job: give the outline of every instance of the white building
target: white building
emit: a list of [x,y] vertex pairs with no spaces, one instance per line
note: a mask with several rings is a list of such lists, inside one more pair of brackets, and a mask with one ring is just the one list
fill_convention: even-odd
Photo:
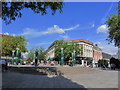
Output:
[[[94,44],[92,42],[82,39],[78,39],[76,40],[68,40],[63,42],[71,43],[75,43],[79,44],[82,50],[82,54],[78,55],[78,57],[81,57],[84,61],[85,59],[88,60],[86,59],[90,60],[94,60],[94,57],[99,57],[96,55],[99,55],[100,59],[102,58],[102,51],[100,49],[98,52],[100,52],[101,54],[95,54],[95,56],[93,52],[96,51],[97,53],[97,50],[99,49],[94,49]],[[46,60],[47,59],[48,60],[50,58],[54,58],[55,56],[55,42],[53,42],[49,47],[47,50]],[[101,55],[101,56],[100,57],[100,55]]]

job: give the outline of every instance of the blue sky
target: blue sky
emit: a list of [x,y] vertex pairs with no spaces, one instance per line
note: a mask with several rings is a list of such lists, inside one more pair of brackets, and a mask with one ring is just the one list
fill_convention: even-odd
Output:
[[42,15],[33,13],[34,12],[29,9],[26,9],[22,10],[22,17],[17,19],[17,20],[8,25],[4,25],[6,24],[2,23],[2,31],[3,35],[4,33],[12,35],[24,35],[25,37],[29,42],[27,46],[28,50],[29,49],[33,47],[39,47],[41,46],[47,49],[47,48],[52,42],[56,40],[60,40],[64,39],[65,40],[84,39],[88,40],[94,43],[96,43],[101,47],[103,51],[111,54],[115,54],[117,52],[117,48],[114,47],[113,44],[108,45],[108,41],[106,41],[108,34],[107,25],[106,27],[105,21],[109,14],[117,13],[116,12],[116,7],[117,3],[113,2],[68,2],[64,3],[63,13],[60,14],[58,10],[54,16],[52,15],[50,10],[48,8],[48,14],[43,16]]

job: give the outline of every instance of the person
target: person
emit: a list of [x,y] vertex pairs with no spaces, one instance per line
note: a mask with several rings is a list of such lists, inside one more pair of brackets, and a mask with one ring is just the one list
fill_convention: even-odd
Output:
[[3,73],[4,72],[6,68],[5,69],[6,61],[5,60],[1,60],[2,68]]
[[111,69],[115,70],[116,65],[115,64],[111,64]]
[[44,60],[44,65],[46,65],[46,60]]

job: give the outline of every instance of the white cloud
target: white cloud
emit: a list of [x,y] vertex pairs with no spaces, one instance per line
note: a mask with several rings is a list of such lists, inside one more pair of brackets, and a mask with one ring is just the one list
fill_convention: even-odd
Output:
[[97,28],[97,33],[107,33],[108,32],[108,28],[107,25],[102,25]]
[[3,34],[5,35],[9,35],[9,33],[7,32],[5,33]]
[[2,33],[0,34],[9,35],[16,36],[16,34],[11,34],[7,32],[6,33]]
[[60,28],[58,25],[54,25],[53,27],[48,28],[48,30],[44,32],[43,33],[43,34],[47,34],[58,33],[60,34],[65,33],[64,29]]
[[95,26],[95,24],[92,24],[91,27],[94,28]]
[[30,37],[35,36],[41,35],[39,34],[42,32],[38,32],[34,29],[30,28],[26,28],[23,30],[23,34],[21,35],[28,36],[32,36]]
[[16,36],[16,34],[12,34],[12,36]]
[[77,25],[67,29],[63,29],[64,31],[68,31],[73,30],[79,27],[79,24],[77,24]]
[[97,43],[102,50],[104,52],[108,53],[112,55],[114,55],[118,52],[118,48],[116,47],[112,44],[108,44],[104,42],[105,43],[101,42],[97,42]]
[[62,37],[63,39],[67,39],[71,38],[67,35],[60,35],[60,37]]
[[57,25],[53,25],[55,26],[49,28],[45,31],[42,31],[40,32],[34,29],[30,28],[26,28],[23,30],[23,34],[22,35],[26,36],[35,37],[43,35],[52,34],[56,33],[61,34],[65,33],[67,31],[73,30],[79,27],[79,24],[78,24],[74,26],[66,29],[61,28]]

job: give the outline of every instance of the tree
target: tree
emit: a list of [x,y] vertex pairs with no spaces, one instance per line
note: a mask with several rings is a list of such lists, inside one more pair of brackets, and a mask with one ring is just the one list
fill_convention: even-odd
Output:
[[115,68],[120,68],[120,60],[116,59],[113,57],[110,59],[110,64],[115,64]]
[[24,37],[20,35],[21,36],[17,36],[5,35],[6,36],[2,37],[2,56],[6,56],[7,55],[11,56],[12,52],[12,50],[16,50],[16,48],[19,48],[21,52],[23,52],[27,51],[26,47],[27,41]]
[[35,53],[35,48],[31,48],[28,54],[28,60],[27,60],[29,63],[33,61],[35,57],[34,55]]
[[45,60],[46,51],[45,50],[42,46],[41,48],[40,46],[39,51],[38,57],[40,62]]
[[10,22],[17,19],[15,18],[20,18],[22,15],[21,11],[25,8],[30,9],[35,13],[41,13],[41,15],[44,15],[48,13],[47,10],[48,12],[48,8],[51,9],[52,13],[53,16],[57,10],[59,10],[61,14],[63,6],[63,2],[36,2],[36,0],[33,0],[33,2],[2,2],[2,17],[3,21],[7,24],[12,23]]
[[45,57],[46,53],[44,48],[42,47],[37,48],[39,47],[37,47],[33,48],[35,47],[31,48],[29,53],[28,56],[28,61],[31,62],[35,59],[35,55],[34,57],[36,49],[38,49],[38,58],[40,62],[45,60]]
[[60,58],[61,56],[61,48],[63,48],[64,56],[65,58],[69,58],[73,56],[71,55],[75,49],[76,52],[76,55],[82,54],[82,50],[81,52],[82,47],[80,47],[80,45],[75,43],[69,42],[71,43],[65,42],[62,40],[58,41],[57,39],[54,43],[55,43],[55,57]]
[[110,43],[114,42],[116,44],[114,45],[118,47],[118,57],[120,60],[120,50],[119,52],[120,46],[120,3],[118,3],[118,5],[117,14],[113,14],[110,16],[109,16],[107,21],[106,22],[108,25],[109,35],[107,39]]
[[108,67],[108,61],[104,59],[102,59],[98,61],[98,67],[100,67],[104,68]]

